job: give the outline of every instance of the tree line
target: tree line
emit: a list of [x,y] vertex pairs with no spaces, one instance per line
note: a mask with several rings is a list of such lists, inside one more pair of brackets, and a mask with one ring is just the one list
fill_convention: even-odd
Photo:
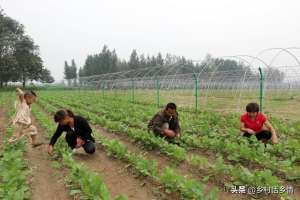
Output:
[[[65,78],[68,82],[68,85],[76,85],[78,77],[83,77],[125,71],[132,71],[126,73],[126,78],[131,78],[137,76],[143,76],[143,73],[139,74],[135,73],[136,70],[140,70],[146,68],[156,67],[157,69],[147,71],[147,76],[151,76],[155,75],[157,70],[159,70],[160,75],[168,73],[168,75],[194,73],[202,72],[203,76],[209,78],[208,74],[214,73],[214,76],[226,77],[230,77],[230,81],[240,81],[242,77],[249,81],[251,79],[256,80],[258,76],[258,71],[251,70],[249,66],[242,62],[230,59],[219,58],[215,58],[208,54],[206,56],[201,62],[194,62],[191,60],[187,59],[183,56],[178,56],[167,53],[164,58],[161,53],[152,56],[143,54],[139,55],[135,49],[132,52],[128,60],[120,59],[115,50],[116,49],[110,50],[105,44],[100,53],[88,55],[83,66],[78,69],[73,58],[71,66],[65,60]],[[264,72],[269,75],[265,79],[278,82],[282,82],[284,78],[284,73],[275,68],[269,68]],[[170,71],[172,66],[178,66],[177,70]]]
[[54,78],[51,76],[50,71],[43,66],[43,62],[39,54],[39,47],[35,44],[33,39],[28,35],[24,32],[24,26],[14,19],[6,15],[0,7],[0,87],[7,86],[9,82],[21,82],[24,88],[28,81],[38,81],[44,83],[50,83],[54,82]]
[[105,44],[101,51],[99,54],[89,55],[86,58],[84,66],[79,69],[79,77],[95,75],[124,71],[137,70],[149,67],[165,66],[176,65],[174,64],[180,65],[184,65],[190,67],[194,67],[193,61],[189,60],[182,56],[177,56],[169,54],[168,53],[164,59],[161,53],[152,56],[143,54],[139,55],[138,54],[136,49],[133,49],[128,61],[124,59],[120,59],[117,55],[116,50],[110,50]]

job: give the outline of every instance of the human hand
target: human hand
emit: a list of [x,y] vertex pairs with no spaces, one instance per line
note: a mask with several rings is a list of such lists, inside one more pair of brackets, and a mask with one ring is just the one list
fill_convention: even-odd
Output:
[[164,135],[168,137],[171,137],[172,138],[176,136],[176,134],[173,130],[167,129],[164,130]]
[[52,145],[48,145],[48,154],[51,155],[53,154],[53,150],[54,150]]
[[251,129],[247,129],[247,132],[250,134],[256,134],[254,133],[256,132]]

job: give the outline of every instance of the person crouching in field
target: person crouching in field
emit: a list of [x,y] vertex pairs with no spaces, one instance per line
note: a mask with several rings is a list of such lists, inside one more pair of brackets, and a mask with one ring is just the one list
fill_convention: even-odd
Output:
[[257,139],[263,141],[261,142],[267,143],[267,141],[271,139],[272,143],[274,144],[278,143],[278,138],[275,130],[271,124],[267,119],[267,118],[263,113],[259,112],[259,105],[256,103],[249,103],[246,107],[246,113],[243,114],[240,119],[240,129],[243,133],[243,136],[248,137],[252,136],[250,135],[255,135]]
[[51,155],[53,152],[53,148],[57,140],[62,134],[63,132],[67,132],[65,138],[68,145],[71,149],[83,147],[86,153],[91,154],[95,153],[95,145],[94,143],[95,141],[91,134],[92,130],[87,121],[87,120],[80,116],[78,116],[74,115],[72,111],[68,110],[58,110],[54,116],[54,121],[59,124],[58,125],[56,131],[52,137],[49,144],[48,149],[48,153]]
[[172,103],[168,103],[164,109],[155,114],[153,118],[151,120],[148,125],[148,131],[152,131],[155,135],[157,135],[161,137],[165,137],[166,139],[170,141],[175,138],[180,136],[180,131],[179,118],[178,114],[176,110],[176,104]]
[[35,92],[31,91],[26,92],[24,93],[20,88],[16,88],[17,99],[15,107],[16,109],[16,114],[13,121],[13,135],[8,141],[9,143],[13,143],[18,140],[25,136],[30,137],[31,141],[31,146],[36,147],[42,144],[43,143],[37,143],[36,141],[37,133],[37,129],[33,124],[32,126],[31,113],[31,104],[35,102],[37,96]]

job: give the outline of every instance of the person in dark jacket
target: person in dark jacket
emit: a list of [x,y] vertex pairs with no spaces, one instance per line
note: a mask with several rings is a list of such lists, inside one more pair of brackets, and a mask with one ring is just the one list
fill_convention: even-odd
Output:
[[148,125],[148,130],[153,132],[154,134],[162,137],[166,137],[168,139],[174,139],[172,138],[180,137],[180,129],[178,112],[176,110],[176,104],[172,103],[168,103],[164,109],[155,114],[153,118],[150,121]]
[[95,141],[91,134],[92,130],[87,121],[87,120],[80,116],[74,115],[72,111],[68,110],[58,110],[54,116],[54,121],[59,124],[56,130],[56,131],[52,137],[49,144],[48,149],[48,153],[51,154],[53,153],[53,148],[57,140],[62,134],[63,132],[67,132],[65,138],[68,145],[71,149],[83,147],[86,153],[91,154],[95,153],[95,145],[94,143]]

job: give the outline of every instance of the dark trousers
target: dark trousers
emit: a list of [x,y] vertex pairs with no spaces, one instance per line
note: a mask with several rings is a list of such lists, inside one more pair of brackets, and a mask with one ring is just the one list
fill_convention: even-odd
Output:
[[176,124],[174,120],[174,118],[172,118],[169,122],[169,129],[173,130],[174,132],[176,129]]
[[[262,140],[262,139],[266,140],[270,140],[272,137],[272,133],[269,131],[262,131],[256,134],[255,135],[257,139],[258,140]],[[249,133],[247,132],[242,135],[246,137],[251,137],[252,134]]]
[[[77,141],[77,137],[75,133],[70,131],[71,132],[67,132],[66,137],[65,136],[66,141],[68,144],[68,146],[72,149],[74,149],[76,147]],[[82,146],[86,153],[91,154],[93,154],[95,151],[95,145],[92,141],[88,140],[87,140],[83,146]]]

